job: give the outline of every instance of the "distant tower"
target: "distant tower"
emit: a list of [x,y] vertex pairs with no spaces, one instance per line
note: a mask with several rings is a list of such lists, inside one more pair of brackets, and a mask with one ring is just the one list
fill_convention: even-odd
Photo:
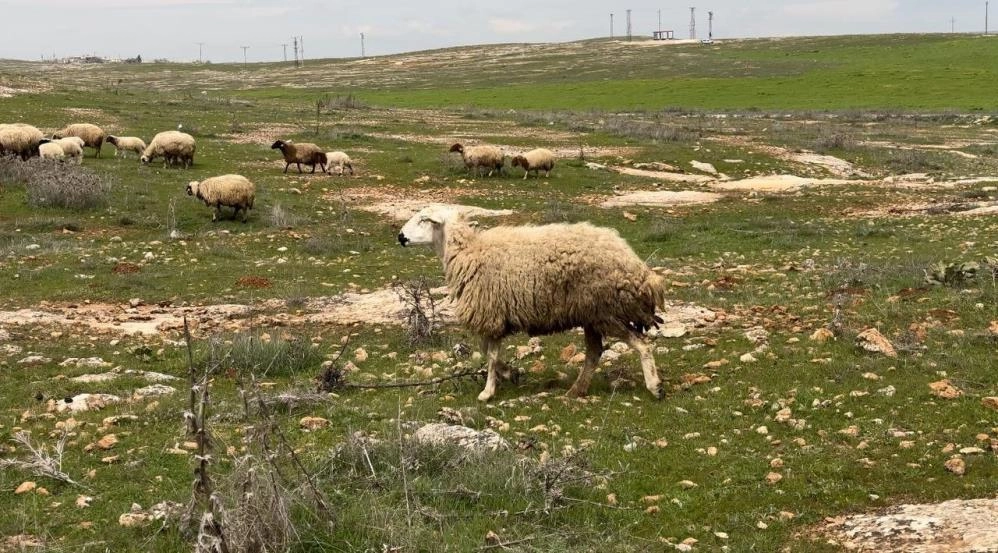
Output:
[[610,38],[612,39],[614,36],[614,14],[610,12]]
[[712,40],[712,29],[713,15],[714,15],[712,11],[708,11],[708,25],[709,23],[708,32],[708,39]]
[[631,12],[631,9],[626,9],[626,29],[627,41],[630,42],[632,38]]
[[691,15],[689,30],[690,35],[690,39],[696,39],[696,32],[695,7],[689,7]]
[[361,57],[364,58],[366,57],[365,48],[365,37],[363,31],[361,34],[360,32],[361,46]]
[[659,8],[658,13],[658,31],[661,32],[661,11]]

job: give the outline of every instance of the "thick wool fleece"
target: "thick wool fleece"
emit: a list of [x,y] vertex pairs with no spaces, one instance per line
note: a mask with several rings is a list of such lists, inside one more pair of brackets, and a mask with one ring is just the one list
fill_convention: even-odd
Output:
[[648,268],[616,231],[585,223],[495,228],[478,232],[462,221],[451,221],[441,228],[440,244],[435,235],[435,244],[442,256],[446,280],[455,304],[455,314],[467,328],[486,338],[498,339],[519,331],[534,335],[550,334],[578,327],[589,327],[602,334],[623,337],[633,332],[640,333],[656,324],[655,309],[664,302],[663,280]]

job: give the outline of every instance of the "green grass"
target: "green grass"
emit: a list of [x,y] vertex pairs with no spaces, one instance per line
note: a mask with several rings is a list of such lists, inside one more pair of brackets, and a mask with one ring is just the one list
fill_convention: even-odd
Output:
[[[24,184],[0,181],[0,310],[107,303],[108,320],[127,315],[131,298],[177,310],[199,305],[248,304],[248,312],[194,322],[194,360],[219,369],[212,381],[209,426],[215,440],[211,473],[222,488],[244,454],[254,454],[261,474],[279,466],[300,534],[292,551],[467,551],[482,547],[490,530],[517,551],[669,550],[665,543],[695,537],[698,549],[836,551],[811,531],[826,518],[903,503],[995,496],[998,470],[993,453],[971,456],[962,479],[944,471],[948,445],[989,447],[998,419],[979,402],[998,388],[992,367],[996,341],[987,329],[998,317],[998,287],[987,269],[957,286],[926,286],[923,272],[935,263],[981,262],[998,248],[995,218],[932,213],[867,215],[896,206],[997,201],[993,183],[899,189],[875,182],[808,188],[792,194],[728,193],[717,203],[686,207],[602,209],[600,201],[618,191],[702,189],[589,168],[574,153],[583,144],[586,160],[614,166],[661,161],[689,171],[691,160],[709,162],[733,178],[775,173],[829,176],[826,170],[787,161],[762,146],[823,150],[878,176],[926,171],[939,180],[994,174],[993,124],[977,118],[995,109],[993,69],[981,66],[998,44],[978,37],[933,35],[756,40],[701,46],[634,47],[604,41],[531,47],[489,47],[494,63],[481,64],[482,48],[431,52],[421,65],[406,57],[308,62],[300,75],[279,64],[193,66],[176,64],[63,69],[22,62],[0,62],[0,75],[17,88],[43,84],[46,91],[0,99],[0,121],[25,120],[48,130],[84,118],[121,133],[146,137],[181,124],[199,141],[195,166],[185,171],[114,158],[111,149],[83,164],[114,184],[106,205],[83,211],[30,206]],[[254,372],[266,395],[312,392],[324,361],[345,367],[347,383],[387,383],[437,377],[481,363],[449,354],[459,342],[477,347],[477,339],[459,327],[446,327],[437,345],[412,346],[400,325],[306,322],[301,315],[324,315],[310,300],[334,306],[345,292],[377,291],[420,276],[441,283],[440,263],[430,250],[398,247],[399,222],[361,208],[380,200],[441,200],[517,210],[505,223],[587,221],[617,229],[648,264],[664,271],[671,300],[704,306],[719,314],[715,323],[654,343],[667,398],[654,402],[643,388],[633,352],[602,365],[585,402],[562,397],[578,368],[559,360],[564,347],[584,343],[575,332],[541,338],[541,352],[514,359],[527,336],[509,338],[503,356],[523,374],[519,386],[502,382],[496,402],[479,404],[480,379],[459,379],[434,387],[368,390],[344,389],[260,416],[239,390]],[[190,550],[192,538],[171,527],[124,528],[117,521],[132,505],[191,499],[192,455],[183,455],[188,356],[178,331],[135,337],[81,326],[0,323],[0,442],[5,459],[27,455],[11,438],[20,429],[51,449],[69,417],[48,407],[80,392],[104,392],[127,398],[148,382],[133,373],[103,384],[76,383],[71,377],[108,370],[58,365],[66,357],[100,356],[119,370],[151,370],[177,376],[175,395],[121,403],[74,416],[62,467],[82,488],[8,468],[0,472],[0,538],[29,533],[56,550]],[[565,152],[550,179],[521,179],[518,170],[502,177],[470,179],[445,151],[449,142],[472,139],[520,148],[546,146]],[[458,411],[471,428],[497,428],[514,450],[471,459],[454,450],[418,447],[405,436],[446,407]],[[249,222],[211,221],[211,210],[183,193],[186,182],[232,171],[248,175],[258,188]],[[358,163],[356,178],[287,174],[269,145],[277,138],[312,141],[349,152]],[[319,520],[286,447],[294,450],[335,514],[332,526]],[[896,359],[865,353],[853,344],[857,333],[875,326],[900,349]],[[369,107],[315,111],[315,101],[349,93]],[[927,385],[946,376],[966,393],[955,401],[934,398]],[[259,429],[280,428],[288,442],[266,454],[260,451]],[[768,348],[743,363],[753,326],[769,331]],[[297,424],[303,416],[324,417],[330,426],[306,433]],[[24,480],[36,480],[50,495],[11,493]],[[86,447],[110,432],[120,440],[109,452]],[[823,344],[808,336],[828,325],[841,333]],[[35,367],[19,363],[33,353],[53,360]],[[711,381],[684,387],[683,376],[698,373]],[[971,158],[924,146],[947,145],[978,157]],[[787,406],[798,427],[774,419]],[[647,512],[644,497],[656,495],[659,512]],[[89,508],[75,506],[79,494],[94,497]],[[784,476],[776,485],[764,479],[773,470]],[[115,414],[138,419],[104,425]],[[840,433],[855,424],[859,436]]]

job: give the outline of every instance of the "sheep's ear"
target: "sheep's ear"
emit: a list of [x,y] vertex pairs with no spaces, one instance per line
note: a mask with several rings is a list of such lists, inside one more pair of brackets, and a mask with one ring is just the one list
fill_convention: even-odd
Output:
[[434,214],[432,215],[424,215],[420,217],[419,222],[422,223],[429,223],[435,225],[442,225],[444,222],[444,218],[438,215]]

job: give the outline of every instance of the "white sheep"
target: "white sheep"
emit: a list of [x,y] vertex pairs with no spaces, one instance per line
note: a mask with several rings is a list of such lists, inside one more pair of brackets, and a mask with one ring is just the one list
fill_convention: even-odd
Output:
[[219,217],[223,206],[234,208],[233,219],[238,215],[239,211],[243,211],[243,223],[248,219],[248,210],[252,208],[255,200],[255,188],[252,182],[243,176],[235,174],[227,174],[206,179],[202,181],[191,181],[186,188],[186,193],[204,201],[207,206],[216,208],[211,221],[216,221]]
[[115,146],[116,150],[115,156],[121,155],[123,158],[125,152],[135,152],[138,156],[142,156],[147,146],[145,142],[141,138],[128,136],[126,137],[119,137],[110,135],[106,138],[106,142],[110,143]]
[[461,154],[464,164],[468,170],[474,169],[476,174],[482,169],[488,169],[487,176],[491,176],[495,171],[501,173],[504,163],[504,154],[498,147],[487,145],[470,146],[466,147],[459,143],[455,143],[449,150],[449,152],[456,152]]
[[44,159],[56,159],[61,160],[66,156],[61,145],[55,142],[48,140],[43,140],[39,147],[39,156]]
[[335,165],[337,168],[338,174],[343,175],[345,168],[349,170],[351,175],[354,175],[351,158],[345,153],[341,151],[326,152],[326,159],[327,167],[331,169]]
[[96,125],[88,123],[79,123],[69,125],[53,133],[52,139],[60,139],[66,137],[77,137],[82,139],[85,147],[89,147],[94,148],[96,152],[95,157],[101,157],[101,149],[106,135],[103,129]]
[[63,149],[63,154],[67,157],[75,159],[78,163],[82,162],[84,142],[80,137],[66,137],[54,140],[52,142],[57,144]]
[[534,171],[538,176],[540,170],[545,170],[545,178],[548,178],[555,164],[555,156],[550,150],[542,148],[538,148],[512,158],[511,165],[515,167],[519,166],[525,168],[524,180],[529,175],[530,171]]
[[662,396],[661,384],[650,347],[642,338],[644,331],[660,323],[655,310],[664,303],[664,279],[651,271],[614,229],[596,227],[588,223],[535,226],[502,226],[482,231],[473,228],[453,209],[426,208],[408,221],[397,236],[401,244],[432,244],[442,261],[446,281],[458,320],[469,330],[480,336],[488,361],[488,382],[478,398],[485,402],[495,395],[501,342],[504,337],[521,331],[533,336],[560,332],[582,327],[585,333],[587,359],[568,395],[574,397],[585,394],[602,353],[604,335],[624,338],[639,353],[646,387],[656,397]]
[[185,169],[193,164],[196,150],[196,143],[193,137],[186,133],[171,130],[158,133],[143,151],[141,158],[142,163],[148,163],[158,157],[164,157],[164,165],[178,163],[183,163]]
[[9,154],[19,156],[24,160],[30,157],[39,155],[39,148],[41,141],[45,138],[42,132],[34,126],[22,123],[0,124],[0,157]]

